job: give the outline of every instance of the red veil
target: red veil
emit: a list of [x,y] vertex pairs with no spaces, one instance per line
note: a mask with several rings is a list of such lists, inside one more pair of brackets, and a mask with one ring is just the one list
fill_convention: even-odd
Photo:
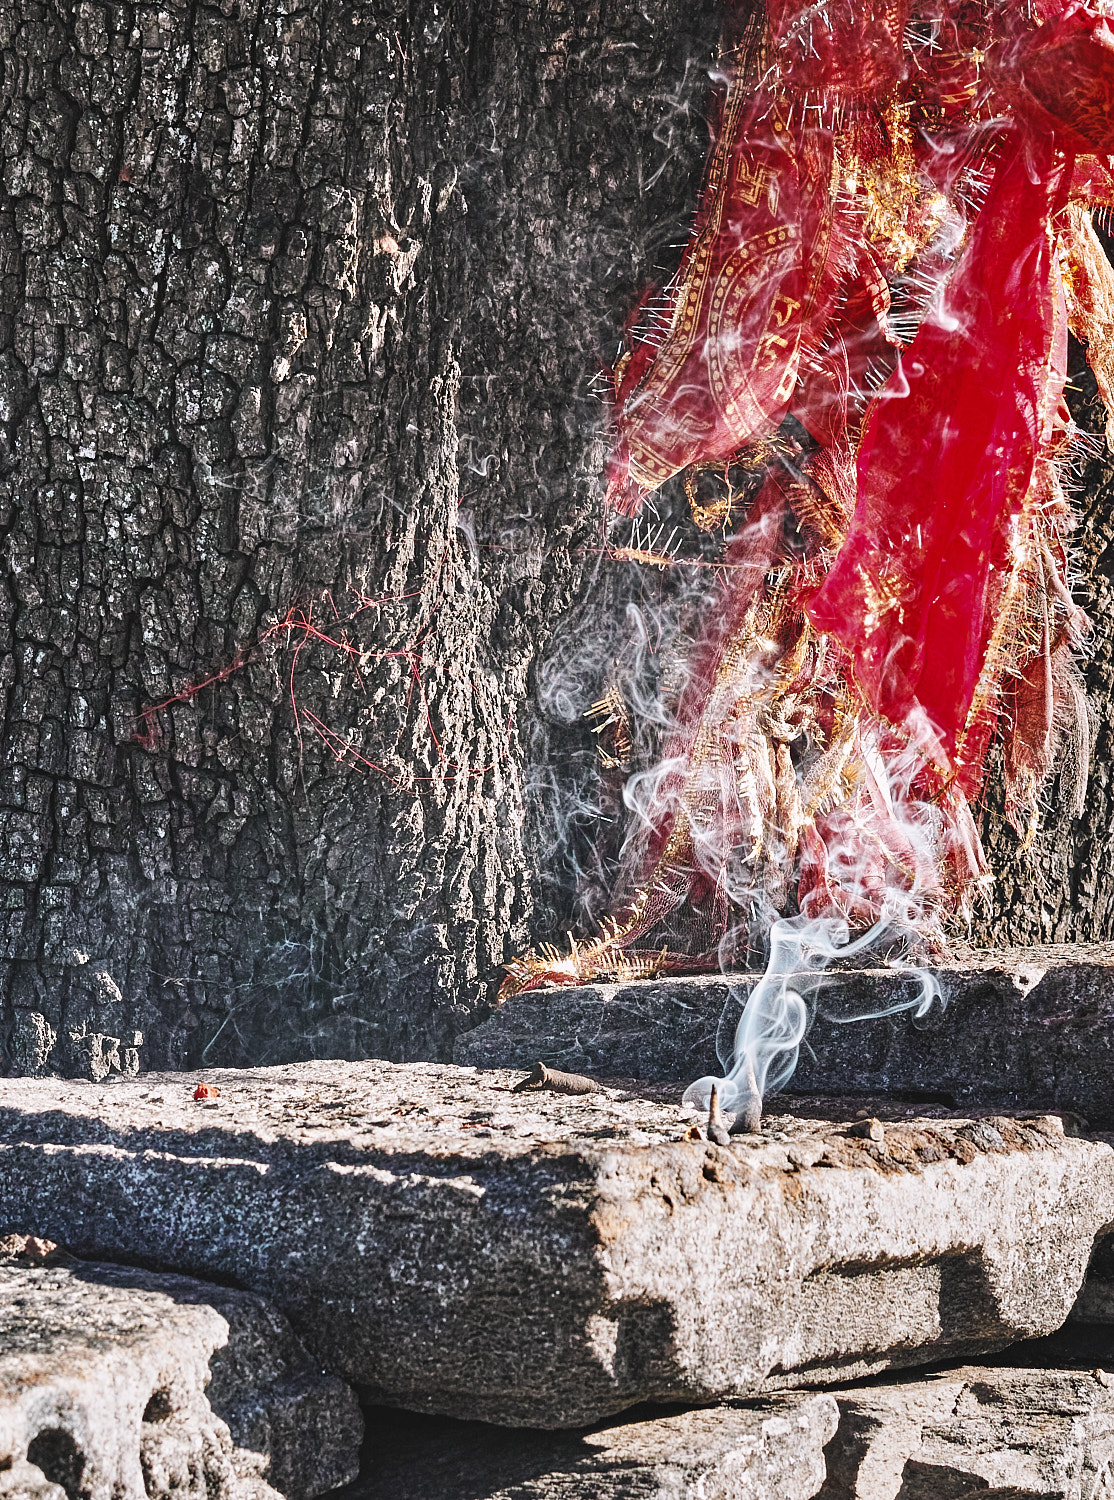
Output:
[[1063,399],[1069,328],[1084,342],[1103,398],[1114,392],[1114,283],[1088,209],[1114,200],[1114,28],[1088,5],[971,0],[775,0],[728,5],[714,141],[689,248],[655,315],[636,314],[614,376],[615,440],[609,473],[609,504],[628,516],[673,476],[684,473],[696,508],[696,475],[764,462],[768,474],[724,549],[721,591],[692,657],[639,831],[628,841],[614,913],[601,934],[562,958],[547,948],[512,963],[504,990],[711,962],[747,905],[872,921],[896,898],[923,933],[968,904],[985,867],[970,808],[993,736],[1003,735],[1008,815],[1025,837],[1062,736],[1085,774],[1088,719],[1071,653],[1086,625],[1066,582],[1069,515],[1059,473],[1074,430]]

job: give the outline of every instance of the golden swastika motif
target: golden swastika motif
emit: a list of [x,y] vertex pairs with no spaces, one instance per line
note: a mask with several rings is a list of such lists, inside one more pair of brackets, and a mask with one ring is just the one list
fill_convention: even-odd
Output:
[[752,208],[757,206],[761,199],[766,198],[771,216],[776,216],[779,192],[776,175],[770,168],[761,166],[740,154],[735,160],[734,175],[735,194],[738,199]]
[[799,326],[793,315],[801,305],[801,248],[798,234],[793,226],[781,226],[759,235],[736,250],[724,263],[711,290],[708,318],[707,361],[710,389],[716,405],[729,427],[745,438],[762,425],[772,399],[784,400],[795,384],[799,354]]

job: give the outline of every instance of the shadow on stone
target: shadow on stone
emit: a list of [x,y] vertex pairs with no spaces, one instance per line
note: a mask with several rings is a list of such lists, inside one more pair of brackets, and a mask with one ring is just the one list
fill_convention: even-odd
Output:
[[27,1447],[27,1460],[39,1468],[47,1480],[62,1487],[69,1500],[81,1500],[81,1483],[85,1467],[85,1457],[77,1445],[71,1433],[60,1427],[42,1429]]
[[368,1409],[360,1479],[335,1500],[550,1500],[693,1500],[713,1495],[723,1500],[809,1500],[823,1480],[823,1446],[836,1428],[836,1403],[827,1395],[793,1393],[761,1402],[708,1408],[641,1406],[579,1434],[520,1429],[510,1430],[446,1418],[427,1418],[385,1409]]

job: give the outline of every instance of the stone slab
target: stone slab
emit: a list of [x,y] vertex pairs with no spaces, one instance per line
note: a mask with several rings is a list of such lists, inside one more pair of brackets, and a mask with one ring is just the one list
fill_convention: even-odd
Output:
[[[918,1021],[905,1012],[848,1024],[843,1018],[885,1010],[912,994],[911,981],[887,968],[832,970],[824,977],[816,1018],[789,1089],[792,1093],[883,1094],[935,1099],[957,1108],[1073,1109],[1095,1125],[1114,1125],[1114,944],[969,952],[933,969],[948,1003]],[[737,1018],[757,975],[713,976],[539,990],[511,998],[479,1027],[456,1038],[453,1059],[464,1066],[527,1068],[540,1058],[551,1066],[603,1076],[688,1081],[717,1070],[717,1033],[729,1048]]]
[[[1084,1286],[1073,1310],[1072,1322],[1110,1326],[1114,1324],[1114,1225],[1112,1232],[1097,1242],[1092,1256]],[[1114,1342],[1114,1325],[1109,1336]]]
[[349,1481],[357,1472],[362,1420],[352,1391],[311,1364],[284,1317],[257,1295],[136,1268],[49,1257],[44,1264],[11,1254],[0,1262],[0,1497],[7,1500],[198,1500],[309,1500]]
[[[769,1116],[762,1134],[725,1147],[683,1137],[693,1120],[660,1089],[612,1089],[586,1096],[512,1093],[518,1074],[427,1064],[317,1062],[241,1072],[151,1076],[99,1085],[25,1079],[0,1082],[0,1224],[62,1242],[81,1255],[128,1258],[257,1290],[286,1313],[316,1360],[381,1403],[529,1427],[585,1426],[643,1400],[708,1402],[988,1351],[1059,1328],[1073,1307],[1096,1236],[1114,1221],[1114,1149],[1102,1142],[1065,1136],[1060,1119],[894,1120],[876,1141],[840,1120]],[[219,1098],[194,1101],[199,1081],[220,1089]]]
[[497,1429],[486,1425],[386,1412],[370,1413],[365,1463],[369,1472],[337,1500],[564,1500],[784,1500],[812,1500],[825,1479],[824,1446],[835,1433],[839,1412],[830,1394],[790,1394],[745,1407],[700,1408],[666,1414],[643,1412],[640,1419],[614,1421],[582,1434]]
[[945,1371],[924,1379],[837,1392],[840,1416],[838,1432],[826,1450],[827,1476],[818,1500],[988,1500],[1107,1500],[1114,1492],[1114,1377],[1100,1368],[1093,1371],[967,1367]]

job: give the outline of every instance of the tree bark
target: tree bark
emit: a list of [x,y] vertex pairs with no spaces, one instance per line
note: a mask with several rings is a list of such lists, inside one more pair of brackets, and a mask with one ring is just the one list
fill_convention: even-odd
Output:
[[500,963],[570,906],[567,883],[546,886],[535,768],[553,738],[537,710],[530,668],[583,587],[599,532],[602,406],[590,388],[641,285],[686,223],[707,142],[699,117],[718,24],[712,0],[410,0],[225,0],[207,5],[1,0],[0,421],[3,425],[4,681],[0,848],[5,1066],[99,1076],[117,1067],[258,1063],[314,1055],[436,1056],[488,996]]
[[[701,116],[719,20],[714,0],[320,0],[236,0],[158,5],[0,0],[0,515],[4,559],[0,790],[0,1068],[102,1077],[111,1069],[257,1063],[309,1056],[437,1057],[486,1002],[507,956],[603,910],[617,826],[594,815],[618,789],[601,774],[581,712],[600,688],[635,585],[599,560],[605,413],[593,386],[639,289],[669,272],[693,211],[708,136]],[[1111,523],[1108,489],[1088,490],[1081,554],[1095,581],[1092,691],[1100,723],[1087,816],[1071,826],[1053,810],[1029,855],[988,812],[987,849],[1003,873],[980,937],[1016,941],[1114,936]]]
[[[1045,805],[1032,845],[1026,849],[1004,818],[1000,783],[990,779],[981,829],[994,880],[971,934],[979,944],[993,946],[1102,942],[1114,938],[1114,587],[1114,471],[1107,453],[1085,466],[1074,498],[1078,521],[1073,550],[1078,572],[1074,594],[1089,614],[1093,630],[1083,668],[1091,719],[1091,747],[1085,810],[1078,818],[1068,811],[1073,800],[1070,762],[1046,790]],[[1102,434],[1105,418],[1092,378],[1077,350],[1068,395],[1079,427]]]

